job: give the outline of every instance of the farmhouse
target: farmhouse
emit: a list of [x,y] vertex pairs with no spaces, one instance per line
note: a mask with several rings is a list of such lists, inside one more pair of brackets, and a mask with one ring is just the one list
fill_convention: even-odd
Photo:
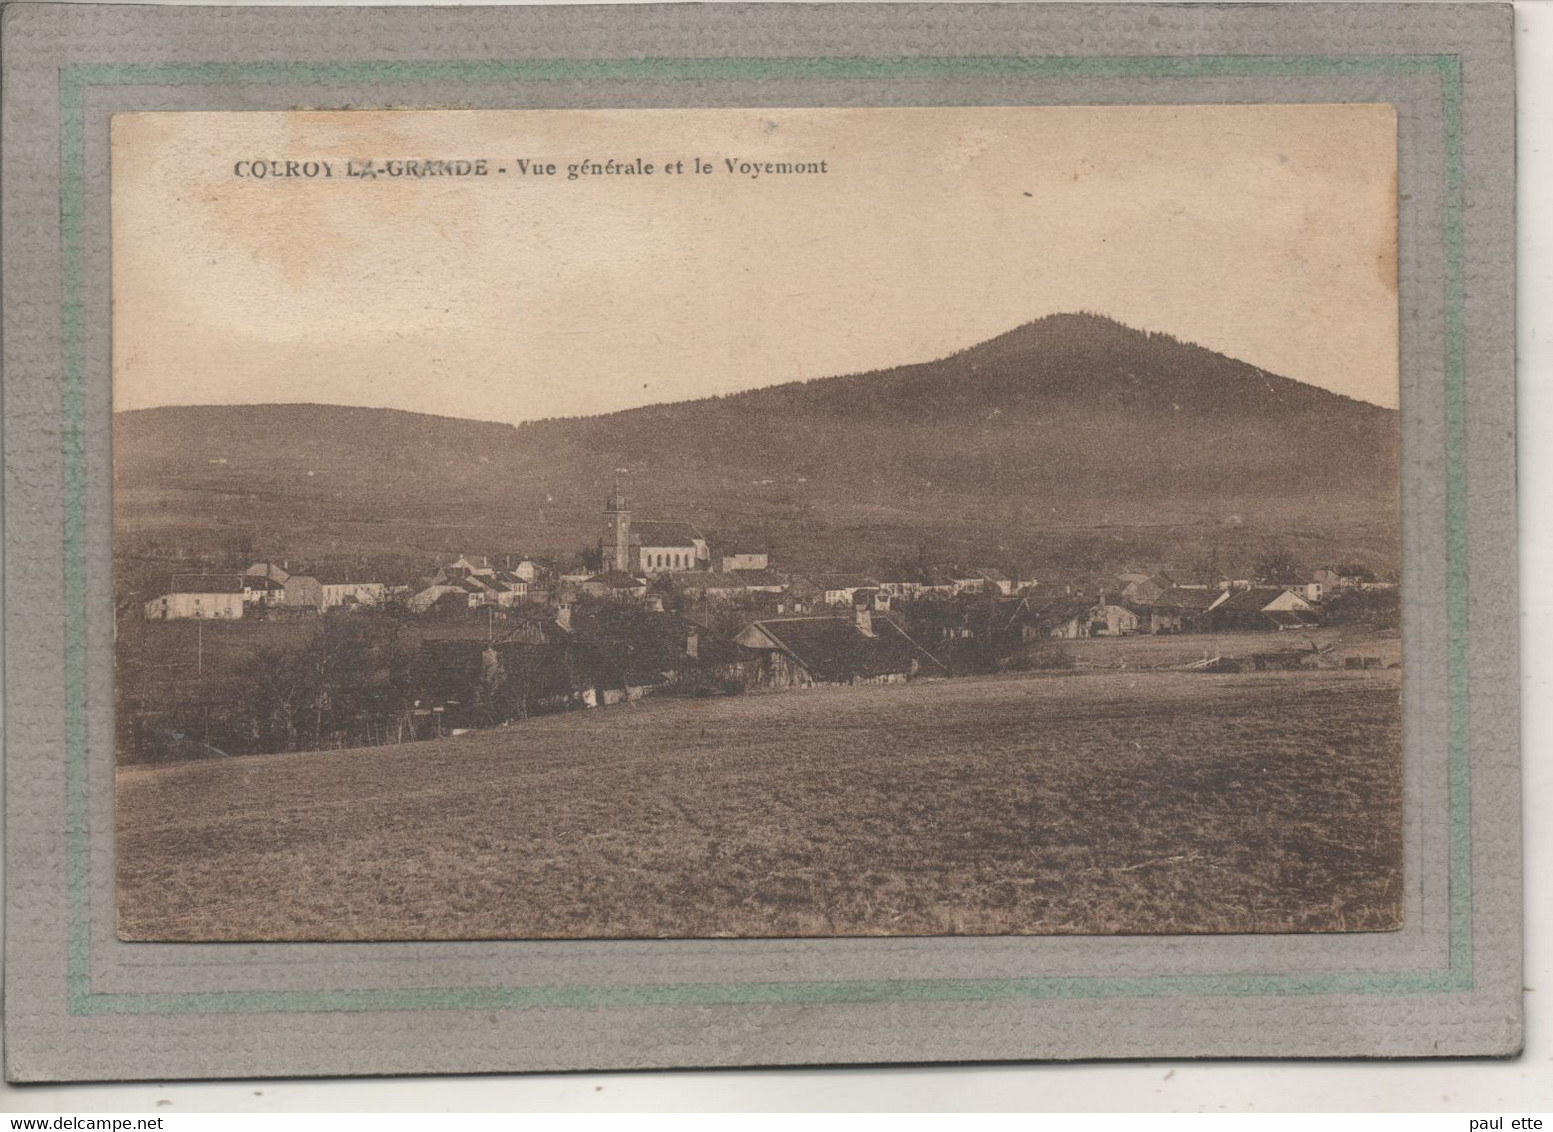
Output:
[[685,576],[678,587],[682,593],[716,599],[727,599],[741,596],[748,593],[780,594],[788,587],[781,577],[766,569],[745,569],[736,571],[727,570],[700,572]]
[[1281,587],[1295,593],[1306,600],[1313,603],[1322,601],[1325,595],[1325,588],[1320,582],[1308,581],[1309,582],[1284,583]]
[[1128,573],[1121,575],[1119,579],[1125,583],[1120,593],[1123,601],[1129,604],[1153,605],[1167,591],[1183,591],[1192,590],[1206,592],[1217,598],[1220,589],[1209,580],[1209,575],[1190,568],[1168,567],[1148,574]]
[[1091,637],[1132,635],[1140,631],[1140,615],[1129,606],[1108,602],[1103,598],[1088,609],[1084,615],[1088,623],[1079,635]]
[[444,609],[454,606],[467,609],[473,607],[478,601],[474,594],[462,585],[439,583],[424,587],[412,595],[407,602],[408,607],[412,612],[421,613],[429,612],[435,607]]
[[815,583],[821,589],[824,605],[852,605],[860,593],[872,597],[877,596],[881,591],[880,584],[872,578],[859,574],[831,574],[820,576]]
[[722,572],[745,571],[767,571],[769,567],[769,555],[764,552],[739,550],[723,554],[721,561]]
[[1173,587],[1172,578],[1162,573],[1157,573],[1140,578],[1131,578],[1121,590],[1122,600],[1129,603],[1150,604]]
[[951,578],[955,594],[974,593],[981,593],[988,580],[979,572],[971,572],[967,573],[957,573]]
[[892,597],[914,599],[934,597],[945,598],[955,596],[957,590],[952,576],[945,571],[934,569],[909,572],[879,584],[880,591]]
[[727,686],[743,690],[748,678],[758,670],[759,656],[711,633],[696,622],[674,614],[631,607],[595,606],[575,612],[569,620],[569,631],[579,650],[579,662],[586,668],[598,690],[598,703],[609,704],[621,698],[635,699],[650,692],[684,686],[714,690]]
[[296,610],[307,609],[317,610],[323,608],[323,589],[317,578],[310,575],[290,574],[284,581],[283,605]]
[[[896,605],[896,610],[917,640],[934,647],[956,641],[971,639],[977,635],[976,619],[972,615],[972,609],[986,609],[982,603],[935,600],[918,600]],[[984,626],[987,619],[981,618],[981,622]]]
[[456,580],[478,575],[489,575],[495,573],[487,556],[473,556],[462,554],[455,561],[441,567],[441,573],[447,579]]
[[244,604],[251,606],[264,607],[282,604],[284,600],[284,583],[274,578],[260,575],[244,574],[242,578]]
[[754,622],[736,637],[736,643],[762,654],[757,683],[775,687],[804,687],[821,684],[897,683],[919,676],[946,676],[948,668],[886,617],[876,616],[867,605],[858,605],[852,615],[781,617]]
[[809,602],[800,597],[795,597],[789,588],[776,593],[771,593],[760,590],[745,591],[730,601],[736,609],[749,615],[752,620],[807,613],[810,609]]
[[1259,586],[1226,594],[1211,609],[1213,628],[1220,629],[1280,630],[1318,624],[1320,619],[1312,604],[1292,591],[1274,586]]
[[1139,631],[1153,634],[1193,632],[1207,628],[1209,610],[1227,598],[1226,593],[1217,589],[1171,586],[1149,599],[1130,603],[1139,616]]
[[174,574],[171,579],[169,592],[145,603],[144,612],[147,620],[208,619],[241,619],[244,612],[245,577],[235,574]]
[[506,608],[510,608],[524,601],[528,594],[528,583],[509,573],[494,570],[488,573],[472,574],[459,583],[475,594],[478,604]]
[[538,562],[518,554],[500,555],[500,569],[531,585],[538,580],[545,572],[544,566]]
[[1358,564],[1337,564],[1322,566],[1316,570],[1313,581],[1321,585],[1325,594],[1337,590],[1362,588],[1367,584],[1373,584],[1376,580],[1372,572],[1367,568]]
[[380,582],[350,580],[347,574],[320,572],[317,576],[321,592],[321,609],[337,608],[352,609],[379,605],[385,600],[387,593],[386,586]]
[[1086,616],[1092,602],[1066,594],[1022,597],[1012,608],[1004,624],[1003,635],[1026,641],[1054,638],[1070,639],[1085,635],[1083,631],[1088,623]]

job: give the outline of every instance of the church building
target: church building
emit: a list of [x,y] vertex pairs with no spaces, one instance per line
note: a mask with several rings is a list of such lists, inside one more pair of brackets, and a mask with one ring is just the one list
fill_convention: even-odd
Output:
[[705,538],[689,523],[635,520],[622,492],[617,485],[606,504],[603,544],[604,570],[625,574],[652,575],[680,571],[709,569],[710,564],[710,548]]

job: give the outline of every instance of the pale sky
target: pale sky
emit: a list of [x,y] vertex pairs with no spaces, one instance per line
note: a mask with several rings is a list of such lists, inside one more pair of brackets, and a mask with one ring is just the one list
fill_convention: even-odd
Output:
[[[114,407],[304,401],[394,408],[507,422],[600,412],[938,358],[1050,313],[1085,309],[1201,344],[1277,373],[1387,406],[1397,405],[1396,127],[1391,106],[1331,106],[535,111],[389,111],[124,114],[113,119]],[[486,177],[346,178],[346,160],[486,159]],[[332,178],[236,176],[236,162],[329,162]],[[727,161],[826,163],[826,174],[751,177],[726,171]],[[654,174],[565,177],[569,163],[611,159],[654,163]],[[557,177],[519,175],[518,158],[557,164]]]

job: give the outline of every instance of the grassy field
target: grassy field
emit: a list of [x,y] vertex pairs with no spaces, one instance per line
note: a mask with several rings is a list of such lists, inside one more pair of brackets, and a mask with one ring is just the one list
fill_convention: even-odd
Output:
[[1346,655],[1378,657],[1385,666],[1401,660],[1401,638],[1398,632],[1380,632],[1363,627],[1323,626],[1286,632],[1252,631],[1083,638],[1063,641],[1062,646],[1080,666],[1128,668],[1148,668],[1180,666],[1208,657],[1220,656],[1248,660],[1252,655],[1289,649],[1302,650],[1317,646],[1327,652],[1340,668]]
[[118,772],[119,933],[129,939],[381,939],[1297,931],[1395,928],[1401,909],[1399,677],[1395,671],[1312,671],[1218,675],[1118,671],[1056,676],[1024,675],[691,701],[662,700],[538,720],[437,742],[358,750],[256,756]]

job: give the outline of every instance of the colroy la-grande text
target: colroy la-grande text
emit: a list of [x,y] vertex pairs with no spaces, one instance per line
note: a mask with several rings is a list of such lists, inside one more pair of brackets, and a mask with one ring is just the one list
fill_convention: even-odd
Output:
[[487,158],[340,159],[247,159],[234,162],[232,176],[246,180],[349,180],[457,178],[499,176],[555,178],[571,181],[599,178],[667,176],[729,175],[756,180],[764,176],[825,175],[832,172],[829,159],[814,161],[765,161],[726,157],[710,160],[697,157],[653,161],[638,156],[627,159],[585,157],[577,161],[559,162],[525,157],[506,161]]

